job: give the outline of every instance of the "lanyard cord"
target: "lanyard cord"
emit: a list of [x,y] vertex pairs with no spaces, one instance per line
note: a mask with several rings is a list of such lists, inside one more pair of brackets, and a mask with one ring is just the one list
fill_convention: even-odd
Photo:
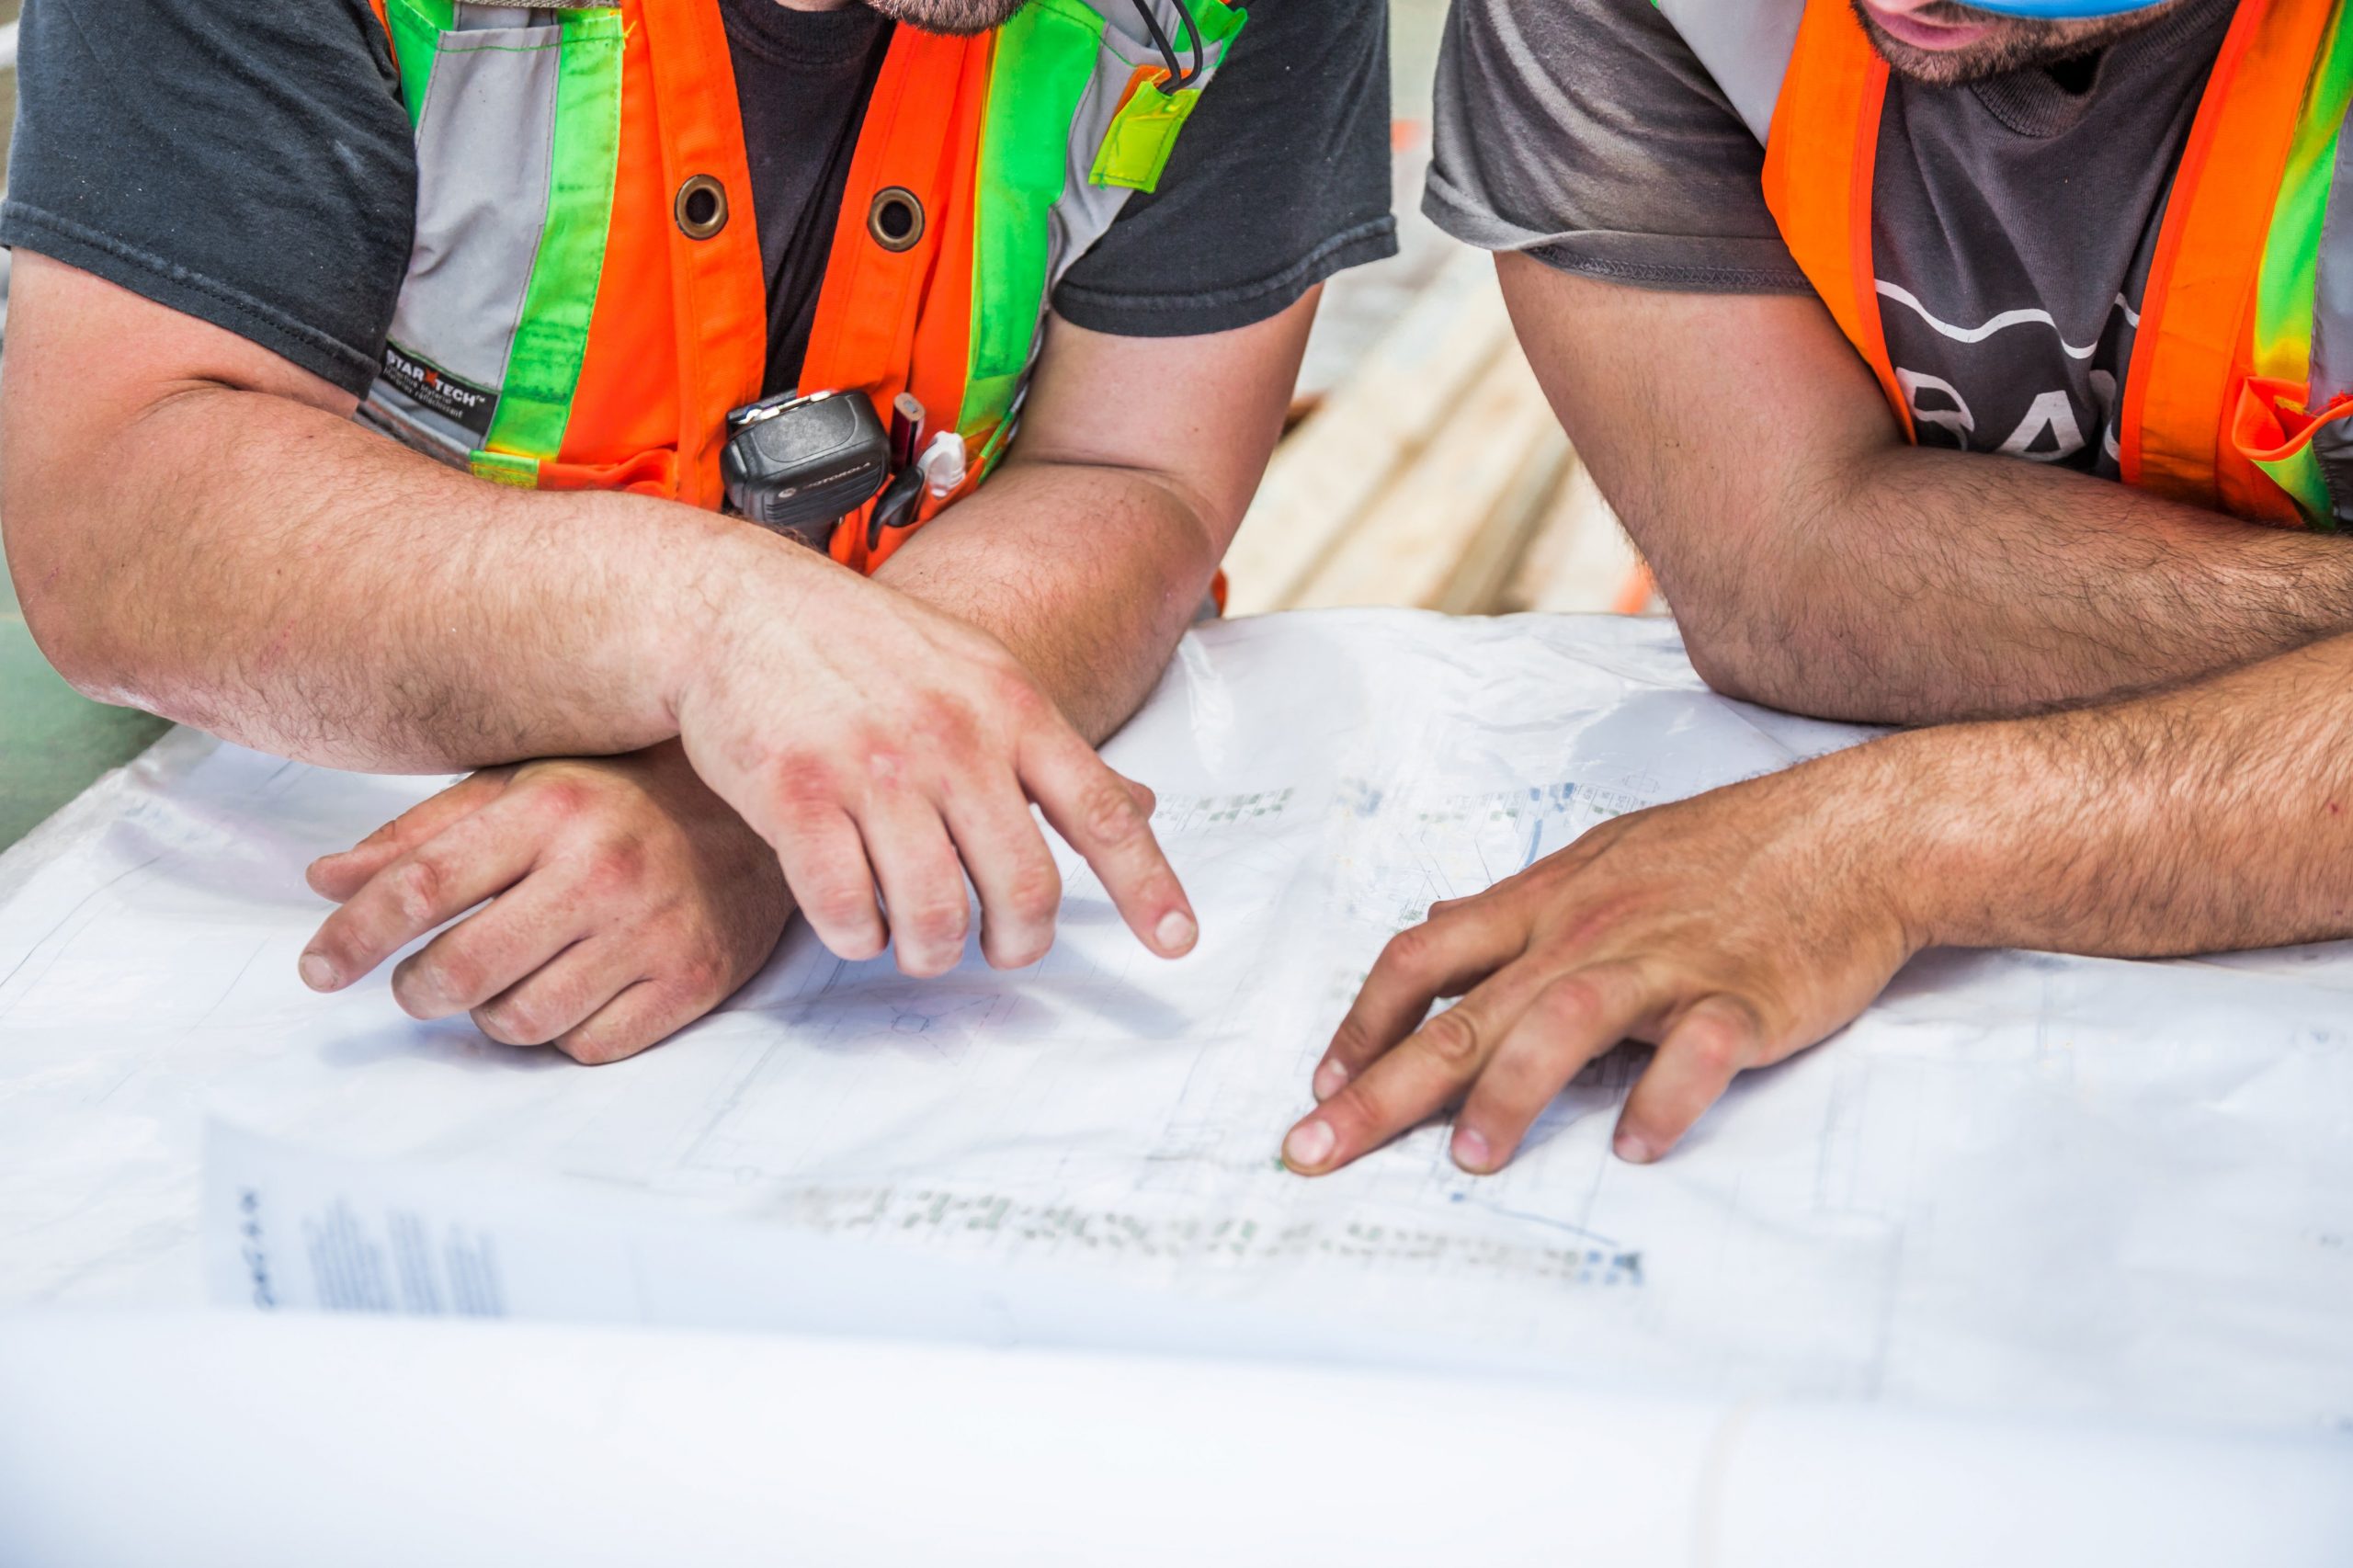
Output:
[[1182,0],[1170,0],[1185,21],[1190,37],[1192,60],[1189,69],[1181,66],[1174,44],[1157,18],[1151,0],[1134,0],[1134,5],[1144,24],[1151,40],[1164,60],[1168,77],[1157,85],[1164,97],[1191,85],[1204,74],[1205,58],[1200,28]]

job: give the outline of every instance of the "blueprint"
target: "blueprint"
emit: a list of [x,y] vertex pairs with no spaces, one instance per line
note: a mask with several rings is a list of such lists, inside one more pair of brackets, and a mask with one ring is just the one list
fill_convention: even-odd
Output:
[[1718,1396],[1811,1396],[2093,1416],[2169,1415],[2296,1431],[2353,1427],[2353,955],[2344,945],[2155,965],[1998,952],[1924,954],[1858,1025],[1786,1065],[1745,1077],[1673,1158],[1637,1169],[1608,1153],[1614,1112],[1643,1056],[1621,1047],[1578,1079],[1499,1176],[1458,1173],[1436,1125],[1328,1179],[1302,1181],[1275,1158],[1330,1030],[1381,944],[1438,900],[1480,891],[1615,814],[1783,767],[1868,734],[1763,712],[1706,693],[1665,624],[1594,617],[1454,620],[1408,612],[1337,612],[1244,620],[1200,630],[1109,758],[1159,792],[1157,828],[1203,919],[1199,949],[1173,965],[1142,952],[1074,857],[1059,944],[1037,967],[999,974],[978,960],[929,983],[834,959],[801,931],[724,1010],[642,1059],[594,1071],[399,1014],[381,976],[334,998],[301,989],[293,960],[324,912],[299,875],[438,784],[335,775],[178,734],[0,864],[0,1305],[238,1303],[264,1308],[855,1332],[915,1338],[1563,1369],[1597,1383]]

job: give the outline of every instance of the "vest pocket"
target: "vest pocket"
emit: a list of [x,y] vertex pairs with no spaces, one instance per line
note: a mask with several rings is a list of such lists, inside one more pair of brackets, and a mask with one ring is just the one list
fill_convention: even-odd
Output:
[[468,382],[500,389],[539,245],[552,178],[555,117],[561,70],[561,28],[550,26],[459,31],[439,35],[426,93],[416,123],[418,203],[409,270],[392,323],[392,339]]
[[2339,398],[2317,412],[2307,412],[2308,384],[2251,376],[2242,384],[2227,437],[2238,455],[2256,467],[2277,487],[2277,495],[2256,497],[2253,519],[2292,526],[2298,522],[2334,532],[2353,499],[2353,477],[2344,462],[2348,416],[2353,416],[2353,393]]
[[[420,433],[456,461],[485,449],[534,460],[556,456],[568,421],[601,273],[618,144],[622,38],[620,10],[460,5],[435,28],[412,0],[389,0],[404,83],[415,121],[418,185],[411,259],[389,334],[392,346],[374,397],[398,416],[413,444]],[[462,409],[445,408],[419,375],[464,392]]]

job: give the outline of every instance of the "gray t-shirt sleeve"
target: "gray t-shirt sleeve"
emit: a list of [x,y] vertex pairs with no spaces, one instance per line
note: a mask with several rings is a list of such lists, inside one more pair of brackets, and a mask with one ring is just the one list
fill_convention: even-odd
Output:
[[414,143],[384,39],[365,0],[28,0],[22,12],[18,107],[0,244],[39,252],[244,337],[355,394],[372,381],[407,262],[415,187]]
[[1557,268],[1597,278],[1672,292],[1806,293],[1810,287],[1779,236],[1762,193],[1763,149],[1687,46],[1647,0],[1453,0],[1437,78],[1434,157],[1423,206],[1430,218],[1457,238],[1488,250],[1524,252]]

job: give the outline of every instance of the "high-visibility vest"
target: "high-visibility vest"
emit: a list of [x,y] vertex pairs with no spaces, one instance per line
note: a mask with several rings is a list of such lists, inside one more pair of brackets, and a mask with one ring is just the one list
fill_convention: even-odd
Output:
[[[2166,205],[2120,398],[2120,478],[2170,498],[2255,520],[2331,528],[2353,519],[2353,143],[2337,146],[2353,97],[2353,24],[2339,0],[2240,0],[2181,156]],[[1658,0],[1661,7],[1766,145],[1765,194],[1786,243],[1844,333],[1873,369],[1907,437],[1915,432],[1885,343],[1871,246],[1875,161],[1889,73],[1846,0]]]
[[[769,343],[766,281],[727,40],[717,0],[542,0],[532,6],[371,0],[386,29],[416,139],[419,185],[412,256],[391,325],[385,364],[361,416],[419,449],[497,482],[549,489],[623,489],[717,508],[726,414],[760,397]],[[966,441],[968,478],[949,504],[980,483],[1012,437],[1056,281],[1102,237],[1131,192],[1155,187],[1176,138],[1246,17],[1218,0],[1143,0],[1186,64],[1199,47],[1201,76],[1175,93],[1136,0],[1033,0],[999,29],[966,39],[897,28],[868,104],[816,311],[801,388],[867,392],[884,417],[902,391],[920,399],[934,431],[954,429]],[[862,514],[835,529],[832,554],[861,571],[879,563],[913,528],[894,529],[870,547]]]

